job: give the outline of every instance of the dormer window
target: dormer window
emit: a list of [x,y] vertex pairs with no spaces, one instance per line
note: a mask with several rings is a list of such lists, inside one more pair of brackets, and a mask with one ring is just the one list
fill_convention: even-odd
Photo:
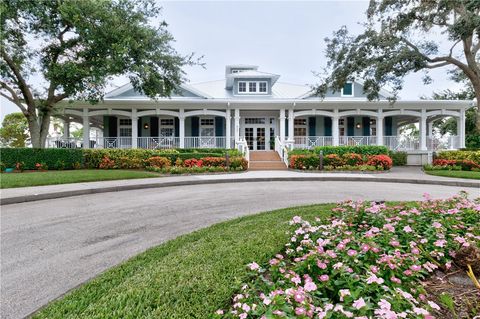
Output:
[[342,87],[341,96],[344,97],[354,96],[353,85],[353,83],[351,82],[347,82],[346,84],[345,82],[343,89]]
[[238,94],[267,94],[268,92],[268,85],[267,81],[239,81],[238,84]]

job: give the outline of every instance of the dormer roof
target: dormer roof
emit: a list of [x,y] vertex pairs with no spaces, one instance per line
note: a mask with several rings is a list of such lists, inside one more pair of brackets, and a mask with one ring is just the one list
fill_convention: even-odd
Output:
[[227,89],[231,89],[233,87],[234,79],[271,79],[271,84],[272,88],[275,83],[280,77],[280,75],[254,70],[247,70],[236,73],[231,73],[226,75],[226,85],[225,85]]

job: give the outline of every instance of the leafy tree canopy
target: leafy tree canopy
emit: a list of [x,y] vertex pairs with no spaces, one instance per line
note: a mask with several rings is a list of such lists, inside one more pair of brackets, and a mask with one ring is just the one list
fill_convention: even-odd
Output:
[[[391,88],[394,94],[394,99],[403,85],[403,77],[412,72],[425,71],[424,81],[428,84],[431,80],[428,76],[428,70],[443,67],[448,67],[462,76],[471,84],[478,102],[480,98],[480,0],[416,0],[412,1],[390,0],[371,0],[366,14],[369,22],[363,24],[364,30],[360,35],[351,35],[345,26],[333,33],[333,38],[326,38],[327,47],[326,51],[327,63],[325,74],[321,76],[321,83],[316,86],[316,93],[323,97],[329,88],[339,92],[346,81],[351,81],[361,77],[365,83],[364,90],[370,100],[378,99],[381,87]],[[480,131],[480,116],[477,116],[476,128]],[[449,46],[444,49],[440,44]]]
[[27,121],[25,117],[22,113],[19,112],[15,113],[11,113],[6,115],[2,123],[2,127],[0,129],[0,139],[2,146],[9,147],[25,147],[29,139],[28,129],[28,125]]
[[102,98],[106,84],[115,76],[125,75],[129,78],[135,89],[150,97],[167,96],[186,79],[181,67],[198,63],[192,55],[182,56],[172,47],[173,37],[167,30],[167,23],[158,21],[160,9],[152,0],[5,0],[0,2],[1,58],[0,63],[1,89],[0,93],[18,106],[27,118],[34,147],[43,147],[48,131],[51,116],[60,101],[67,99],[84,99],[94,102]]

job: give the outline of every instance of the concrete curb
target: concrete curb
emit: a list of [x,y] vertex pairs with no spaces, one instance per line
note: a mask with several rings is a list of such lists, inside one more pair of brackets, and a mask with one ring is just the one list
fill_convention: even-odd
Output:
[[166,182],[147,183],[143,184],[117,186],[113,187],[106,187],[92,188],[69,191],[40,194],[25,195],[0,199],[0,205],[7,205],[28,202],[51,199],[55,199],[69,197],[92,194],[98,194],[102,193],[155,188],[186,186],[212,184],[241,183],[264,182],[283,182],[320,181],[339,181],[362,182],[397,183],[435,185],[475,188],[480,188],[480,183],[464,181],[449,181],[395,178],[357,177],[334,176],[316,177],[304,176],[306,177],[266,177],[244,178],[201,180]]

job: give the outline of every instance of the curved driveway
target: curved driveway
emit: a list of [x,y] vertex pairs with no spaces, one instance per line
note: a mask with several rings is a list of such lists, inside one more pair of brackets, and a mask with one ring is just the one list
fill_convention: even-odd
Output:
[[[349,198],[372,200],[419,200],[426,191],[435,198],[450,196],[459,192],[462,188],[446,186],[409,184],[347,182],[260,182],[256,183],[220,184],[160,188],[90,195],[9,205],[1,207],[1,318],[21,318],[94,276],[128,258],[148,248],[188,232],[222,221],[244,215],[280,208],[298,205],[337,201]],[[478,194],[478,188],[466,189],[472,194]]]

